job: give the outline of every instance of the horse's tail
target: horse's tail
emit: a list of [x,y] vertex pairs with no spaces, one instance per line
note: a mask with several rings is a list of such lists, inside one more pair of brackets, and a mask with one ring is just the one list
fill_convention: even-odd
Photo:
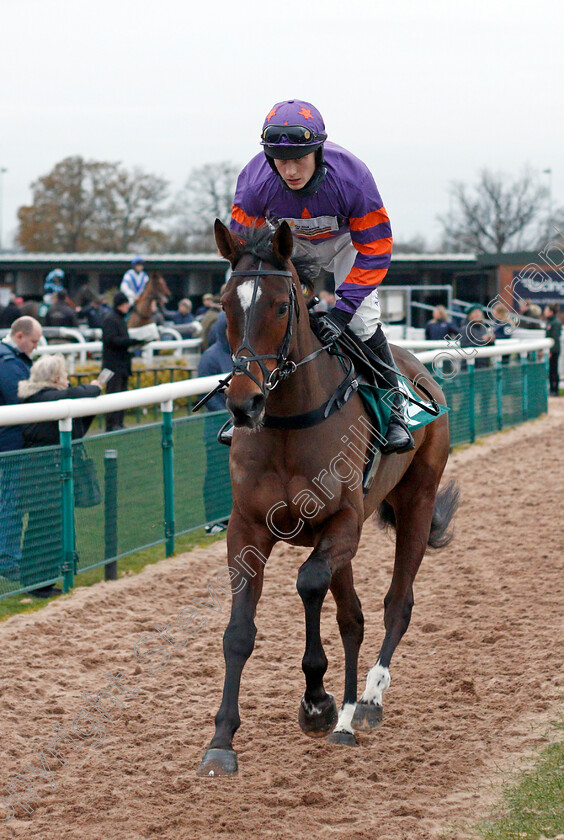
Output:
[[[460,491],[456,482],[452,480],[437,493],[427,546],[435,549],[442,548],[449,544],[454,536],[454,531],[449,527],[460,503]],[[396,527],[395,515],[392,505],[384,499],[379,508],[378,514],[381,528]]]

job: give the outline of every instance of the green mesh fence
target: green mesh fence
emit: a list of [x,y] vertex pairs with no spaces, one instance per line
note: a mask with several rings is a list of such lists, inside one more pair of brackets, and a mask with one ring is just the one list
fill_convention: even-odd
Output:
[[547,410],[547,373],[545,361],[517,360],[509,363],[462,370],[451,381],[438,378],[450,409],[449,415],[451,438],[451,445],[473,442],[476,438],[525,421],[538,416]]
[[[159,423],[91,437],[72,443],[75,492],[74,520],[64,523],[62,509],[61,446],[55,446],[0,454],[0,598],[58,581],[63,571],[63,528],[74,530],[75,572],[80,572],[166,540],[170,547],[175,534],[180,534],[229,517],[232,501],[228,469],[229,449],[216,443],[217,432],[228,416],[226,411],[175,419],[172,424],[173,450],[162,447],[163,426]],[[459,371],[453,380],[440,380],[450,408],[451,444],[456,445],[536,417],[547,410],[547,364],[534,359]],[[163,456],[174,469],[173,487],[166,487],[163,478]]]
[[217,442],[217,433],[228,417],[226,410],[174,421],[175,521],[175,529],[177,534],[185,533],[198,527],[228,518],[232,508],[232,495],[228,472],[229,466],[229,448]]
[[[163,537],[164,498],[160,424],[152,424],[147,426],[104,434],[83,440],[77,445],[84,446],[87,456],[93,460],[102,494],[102,503],[91,507],[75,508],[76,540],[79,559],[78,572],[103,563],[109,557],[119,557],[161,542]],[[110,494],[116,513],[110,517],[105,529],[105,503],[107,476],[113,470],[117,471],[117,479],[114,483],[114,492]],[[107,544],[111,550],[106,554]]]

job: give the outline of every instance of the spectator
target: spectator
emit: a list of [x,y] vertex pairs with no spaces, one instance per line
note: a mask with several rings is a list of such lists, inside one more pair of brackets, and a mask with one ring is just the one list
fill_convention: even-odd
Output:
[[[59,578],[63,538],[60,511],[61,503],[59,493],[49,491],[51,482],[58,479],[60,470],[58,449],[44,452],[39,464],[35,465],[33,478],[24,483],[23,493],[26,497],[23,507],[28,513],[28,520],[22,547],[20,583],[35,596],[44,598],[59,594],[60,590],[52,585],[34,586],[39,581]],[[33,403],[98,396],[102,391],[96,378],[88,385],[69,386],[64,357],[60,354],[42,356],[32,366],[29,379],[21,381],[18,386],[18,395],[24,403]],[[58,421],[47,421],[24,424],[22,428],[25,448],[51,446],[59,443]],[[72,439],[83,438],[94,417],[73,418],[72,425]],[[36,489],[39,483],[45,491],[39,496]]]
[[178,305],[178,311],[173,316],[174,323],[178,325],[186,325],[192,323],[195,319],[192,313],[192,302],[187,298],[183,298]]
[[78,320],[75,310],[67,303],[66,291],[58,291],[55,296],[55,302],[50,305],[44,320],[45,326],[54,327],[78,327]]
[[544,310],[546,337],[553,339],[554,343],[553,347],[549,350],[549,389],[552,396],[559,396],[559,374],[558,369],[561,341],[562,324],[558,316],[559,310],[558,304],[547,304]]
[[[19,499],[20,463],[17,459],[4,458],[1,463],[0,486],[0,575],[11,580],[18,580],[21,555],[22,511]],[[18,384],[29,377],[32,362],[30,356],[41,338],[42,330],[40,323],[32,317],[24,316],[15,321],[11,326],[11,331],[0,344],[0,405],[7,405],[19,403]],[[21,425],[0,427],[0,452],[6,452],[23,448],[24,443]]]
[[[483,307],[479,304],[471,304],[467,310],[467,318],[462,326],[460,344],[461,347],[483,347],[494,343],[495,339],[493,331],[485,322]],[[482,368],[490,366],[490,359],[476,357],[475,362],[475,368]]]
[[131,268],[125,273],[120,286],[120,290],[127,298],[132,307],[142,294],[149,280],[148,274],[143,269],[143,257],[137,256],[131,260]]
[[209,341],[208,339],[210,331],[217,320],[221,309],[220,299],[217,297],[212,297],[210,305],[207,311],[200,320],[202,329],[201,336],[202,343],[201,344],[202,350],[208,349]]
[[448,314],[446,308],[441,305],[437,305],[433,310],[432,315],[432,319],[428,321],[425,327],[425,339],[429,341],[443,340],[447,337],[456,337],[458,331],[452,322],[448,318]]
[[9,302],[6,307],[3,308],[0,313],[0,328],[9,329],[14,321],[21,317],[22,314],[17,301],[22,299],[16,298],[15,293],[11,292]]
[[[107,384],[107,393],[114,393],[127,390],[129,377],[131,373],[131,358],[129,349],[134,346],[143,344],[143,340],[131,338],[128,333],[125,320],[126,315],[130,308],[129,300],[123,292],[119,291],[114,297],[113,308],[104,320],[102,330],[103,353],[102,366],[113,371],[114,375]],[[106,431],[108,432],[123,428],[124,411],[117,411],[106,414]]]
[[202,305],[196,310],[195,317],[200,320],[212,307],[214,303],[214,296],[209,293],[205,293],[202,299]]
[[[508,310],[502,303],[498,302],[492,309],[492,314],[494,317],[495,323],[493,328],[495,340],[510,339],[512,336],[515,328],[515,324],[512,319]],[[509,360],[509,356],[505,356],[504,360]]]
[[[219,444],[217,440],[217,434],[227,418],[224,414],[205,417],[204,436],[206,455],[206,473],[204,483],[204,500],[207,525],[205,530],[209,533],[218,533],[225,529],[227,520],[216,521],[231,507],[231,495],[229,498],[218,496],[216,487],[219,482],[227,488],[230,484],[225,479],[229,469],[229,450]],[[219,373],[226,373],[232,370],[232,356],[226,333],[227,325],[225,313],[219,313],[215,326],[217,335],[216,342],[202,354],[198,369],[198,376],[208,376]],[[218,393],[207,402],[206,407],[210,412],[225,410],[225,397],[223,393]]]
[[540,329],[542,326],[541,322],[543,315],[541,307],[536,304],[530,304],[522,314],[531,319],[535,319],[538,323],[528,320],[523,323],[522,326],[527,329]]
[[111,308],[103,298],[94,298],[81,309],[81,316],[85,318],[88,325],[91,329],[103,328],[102,327],[104,319],[111,310]]

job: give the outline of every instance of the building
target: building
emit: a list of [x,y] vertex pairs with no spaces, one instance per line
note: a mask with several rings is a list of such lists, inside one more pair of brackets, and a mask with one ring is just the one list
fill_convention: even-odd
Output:
[[[413,325],[420,326],[429,317],[427,307],[455,299],[486,304],[499,296],[518,311],[518,298],[541,303],[560,302],[564,311],[564,254],[559,248],[547,248],[544,253],[526,252],[499,254],[393,254],[391,265],[383,287],[410,288],[415,307],[413,311]],[[81,254],[0,253],[0,289],[12,290],[26,299],[41,300],[45,275],[56,266],[65,270],[67,288],[73,297],[84,284],[101,293],[118,288],[124,273],[130,266],[131,254]],[[147,271],[158,270],[163,274],[172,293],[172,304],[188,295],[197,306],[204,292],[219,293],[228,265],[218,254],[165,254],[146,256],[145,267]],[[330,277],[323,274],[319,281],[319,288],[330,287]]]

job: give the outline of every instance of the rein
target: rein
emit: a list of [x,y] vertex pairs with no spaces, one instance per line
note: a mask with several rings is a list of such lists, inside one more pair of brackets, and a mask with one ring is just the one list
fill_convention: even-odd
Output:
[[[264,427],[285,430],[309,428],[322,422],[345,404],[358,388],[352,357],[361,358],[375,373],[379,373],[367,357],[345,333],[338,338],[332,338],[320,348],[297,362],[288,359],[293,332],[294,313],[299,321],[300,315],[292,273],[286,270],[262,269],[262,258],[256,270],[232,270],[231,276],[254,277],[253,291],[246,321],[243,342],[232,356],[233,369],[215,388],[196,403],[191,411],[196,412],[216,394],[226,390],[233,376],[245,374],[259,387],[265,399],[278,384],[293,374],[301,366],[312,361],[325,351],[337,355],[346,372],[343,380],[325,403],[313,410],[298,415],[278,416],[265,413],[263,423]],[[256,354],[250,342],[249,333],[256,302],[260,277],[271,275],[289,277],[289,307],[287,327],[281,346],[276,354]],[[436,417],[440,411],[437,401],[428,390],[418,382],[416,387],[420,388],[430,400],[432,406],[427,406],[408,393],[405,398]],[[264,376],[262,384],[249,369],[251,361],[258,363]],[[390,369],[407,381],[415,385],[411,379],[375,357],[379,366]],[[276,359],[276,368],[270,372],[264,361],[269,359]],[[350,355],[345,355],[337,345],[337,340],[343,344]],[[251,355],[240,355],[245,350]]]

